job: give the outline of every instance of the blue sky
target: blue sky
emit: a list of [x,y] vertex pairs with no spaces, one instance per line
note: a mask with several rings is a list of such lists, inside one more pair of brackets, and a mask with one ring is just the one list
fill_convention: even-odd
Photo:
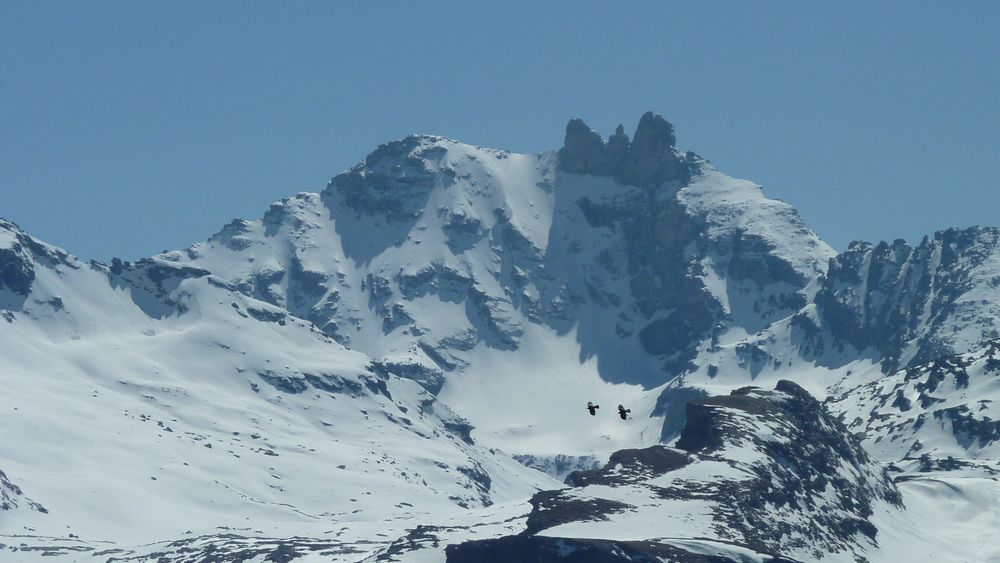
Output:
[[791,202],[818,233],[839,250],[855,239],[919,239],[939,228],[1000,223],[1000,3],[996,2],[518,2],[46,2],[0,0],[0,214],[37,236],[86,258],[138,257],[204,240],[232,217],[258,218],[272,201],[299,191],[314,191],[383,142],[414,132],[441,134],[475,144],[528,152],[559,148],[566,120],[577,115],[606,135],[621,121],[630,132],[644,110],[658,110],[676,125],[679,146],[700,153],[729,174],[763,183],[766,194]]

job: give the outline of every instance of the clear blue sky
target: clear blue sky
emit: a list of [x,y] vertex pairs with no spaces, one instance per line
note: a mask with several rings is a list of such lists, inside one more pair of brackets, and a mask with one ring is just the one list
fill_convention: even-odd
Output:
[[855,239],[918,239],[940,228],[1000,222],[1000,2],[508,2],[45,2],[0,0],[0,213],[37,236],[87,258],[138,257],[204,240],[232,217],[258,218],[271,202],[298,191],[320,191],[331,176],[352,165],[380,143],[415,131],[441,134],[476,144],[530,153],[560,147],[565,121],[577,115],[606,135],[621,121],[630,132],[643,110],[658,110],[676,125],[679,146],[701,153],[729,174],[761,182],[769,195],[793,203],[816,231],[839,250]]

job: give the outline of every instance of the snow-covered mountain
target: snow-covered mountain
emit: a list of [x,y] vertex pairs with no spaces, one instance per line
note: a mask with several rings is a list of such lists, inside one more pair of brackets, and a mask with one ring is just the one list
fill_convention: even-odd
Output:
[[[234,221],[205,243],[159,258],[211,271],[247,293],[312,321],[340,343],[370,355],[381,367],[418,382],[472,421],[484,442],[527,457],[545,454],[554,439],[566,445],[565,455],[609,454],[615,447],[602,437],[609,427],[582,441],[565,426],[539,428],[553,415],[570,419],[588,399],[605,395],[647,409],[642,419],[655,408],[655,389],[694,367],[699,351],[725,340],[737,340],[795,312],[808,303],[833,251],[808,229],[790,206],[764,197],[759,186],[725,176],[696,155],[675,150],[673,128],[659,115],[644,114],[632,142],[620,130],[606,142],[577,119],[568,123],[565,145],[557,154],[521,155],[470,146],[440,137],[415,136],[384,145],[351,170],[335,177],[321,194],[300,194],[275,204],[260,221]],[[662,433],[656,417],[624,439],[633,444],[654,444]],[[491,403],[498,394],[508,405],[499,414]],[[565,400],[553,403],[550,396],[558,389]]]
[[[476,147],[442,137],[416,135],[382,145],[318,193],[302,193],[278,201],[259,220],[234,220],[201,244],[134,262],[86,263],[0,220],[0,542],[0,553],[42,557],[242,561],[257,558],[420,560],[553,554],[590,561],[629,551],[680,560],[893,560],[894,549],[962,561],[997,555],[988,542],[940,553],[962,530],[939,525],[931,501],[942,498],[982,531],[998,521],[1000,511],[969,499],[996,498],[994,437],[990,357],[1000,299],[1000,253],[996,229],[947,230],[917,245],[856,243],[839,256],[805,225],[791,205],[764,197],[761,186],[727,176],[700,156],[677,149],[672,125],[648,112],[630,140],[621,127],[606,140],[578,119],[570,120],[562,149],[532,156]],[[590,524],[583,497],[616,508]],[[952,363],[969,375],[948,388]],[[750,491],[735,513],[730,491]],[[936,526],[939,543],[913,540]],[[632,410],[626,422],[613,415],[619,402]],[[593,418],[584,407],[589,399],[603,406]],[[865,432],[859,447],[837,418],[853,432]],[[970,352],[966,359],[935,359]]]
[[384,522],[385,529],[465,512],[472,508],[520,499],[557,482],[498,451],[478,446],[469,435],[471,427],[421,386],[374,366],[367,356],[344,348],[307,321],[244,294],[208,271],[151,259],[128,265],[87,263],[33,239],[4,221],[3,292],[6,308],[0,330],[3,348],[0,441],[3,445],[0,522],[5,538],[0,543],[18,545],[8,536],[34,536],[53,549],[62,540],[81,538],[79,556],[114,548],[115,557],[124,557],[139,544],[197,533],[290,536],[318,534],[337,523],[338,540],[326,542],[341,553],[366,554],[373,539],[373,523]]
[[831,262],[830,272],[816,299],[817,306],[835,341],[846,341],[859,350],[871,349],[882,359],[887,370],[915,365],[945,356],[972,351],[1000,336],[1000,302],[996,298],[1000,289],[1000,229],[974,227],[965,229],[950,229],[926,238],[915,248],[903,241],[877,244],[856,243]]
[[982,349],[966,354],[940,358],[926,364],[904,370],[853,389],[830,401],[831,405],[840,412],[850,428],[864,437],[866,448],[884,459],[893,461],[893,470],[917,474],[949,472],[953,475],[965,474],[991,476],[1000,474],[1000,341],[993,341]]
[[693,560],[700,555],[725,560],[780,560],[821,558],[856,562],[878,546],[879,530],[873,522],[884,517],[898,517],[903,510],[902,496],[882,466],[872,460],[841,424],[828,415],[803,388],[782,380],[772,392],[749,386],[725,395],[689,402],[687,423],[674,449],[661,446],[617,452],[601,470],[575,472],[567,481],[571,488],[535,494],[525,531],[518,536],[468,542],[449,549],[455,561],[535,560],[535,553],[581,551],[604,554],[606,561],[651,560]]

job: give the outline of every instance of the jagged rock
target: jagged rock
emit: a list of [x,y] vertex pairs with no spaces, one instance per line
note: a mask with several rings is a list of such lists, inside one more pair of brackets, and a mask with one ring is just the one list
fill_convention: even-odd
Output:
[[610,136],[607,142],[605,152],[607,156],[608,164],[610,170],[619,170],[626,166],[628,157],[630,142],[628,135],[624,131],[623,125],[619,124],[614,134]]
[[683,175],[682,162],[674,148],[676,141],[672,124],[666,121],[661,115],[648,112],[641,117],[626,157],[626,166],[618,169],[618,178],[623,183],[645,188],[658,186],[666,182],[681,179]]
[[[540,492],[531,499],[533,509],[519,540],[505,538],[464,544],[447,551],[457,562],[474,554],[484,560],[517,553],[524,559],[549,557],[550,539],[563,537],[570,531],[583,538],[601,538],[604,531],[632,528],[632,539],[645,537],[646,547],[683,545],[686,538],[723,543],[756,553],[817,560],[831,555],[860,560],[877,547],[878,530],[871,519],[877,508],[902,509],[901,495],[883,468],[870,458],[850,432],[801,387],[783,379],[772,392],[749,386],[723,395],[688,402],[687,420],[676,449],[661,446],[616,452],[602,469],[576,472],[567,478],[570,489]],[[720,560],[742,560],[734,554]],[[548,539],[538,538],[543,530]]]
[[673,126],[658,114],[647,112],[641,117],[631,144],[621,124],[606,142],[581,119],[575,118],[568,122],[563,147],[560,151],[560,167],[568,173],[613,177],[621,183],[642,188],[654,188],[671,181],[684,181],[690,174],[683,157],[674,148],[676,142]]
[[943,356],[971,351],[1000,336],[1000,301],[979,299],[976,289],[996,286],[995,280],[1000,278],[1000,228],[973,228],[941,230],[914,247],[902,240],[874,245],[857,241],[830,262],[830,269],[815,300],[823,322],[836,340],[849,343],[858,350],[873,349],[884,359],[883,370],[888,373],[898,368],[912,366]]
[[444,385],[444,374],[442,370],[437,368],[414,362],[409,362],[386,360],[372,362],[376,370],[394,374],[394,375],[415,381],[423,387],[429,392],[436,395]]
[[560,166],[568,172],[578,174],[603,175],[610,175],[609,161],[604,141],[599,134],[591,129],[582,119],[574,118],[567,123],[563,148],[560,151]]
[[413,135],[400,140],[384,144],[367,156],[362,163],[332,179],[323,194],[329,201],[335,201],[360,214],[371,216],[384,216],[393,221],[402,221],[414,219],[426,197],[441,178],[427,168],[425,159],[441,153],[440,147],[424,144],[429,137]]

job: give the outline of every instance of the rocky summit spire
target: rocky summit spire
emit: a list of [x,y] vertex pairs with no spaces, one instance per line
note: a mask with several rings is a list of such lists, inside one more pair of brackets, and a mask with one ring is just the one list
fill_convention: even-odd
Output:
[[676,143],[673,125],[659,114],[650,111],[642,115],[635,133],[633,143],[633,150],[648,151],[662,151],[674,147]]
[[605,143],[598,133],[591,129],[581,118],[573,118],[567,123],[563,148],[560,151],[560,163],[566,171],[576,174],[584,174],[607,175],[607,159]]
[[606,142],[581,119],[575,117],[567,124],[564,145],[560,152],[560,168],[569,173],[613,177],[621,183],[646,188],[656,187],[666,182],[678,180],[685,181],[689,174],[681,157],[674,147],[676,142],[673,126],[660,115],[652,112],[647,112],[641,117],[632,142],[625,133],[623,126],[619,125],[615,132]]
[[609,137],[606,147],[606,152],[608,156],[609,164],[611,170],[618,170],[623,167],[628,156],[629,142],[629,138],[624,132],[623,126],[619,124],[614,134]]
[[667,181],[679,179],[681,170],[681,164],[674,148],[676,142],[673,126],[660,115],[648,111],[641,117],[632,142],[630,146],[626,168],[622,170],[624,183],[632,184],[641,187],[654,187]]

